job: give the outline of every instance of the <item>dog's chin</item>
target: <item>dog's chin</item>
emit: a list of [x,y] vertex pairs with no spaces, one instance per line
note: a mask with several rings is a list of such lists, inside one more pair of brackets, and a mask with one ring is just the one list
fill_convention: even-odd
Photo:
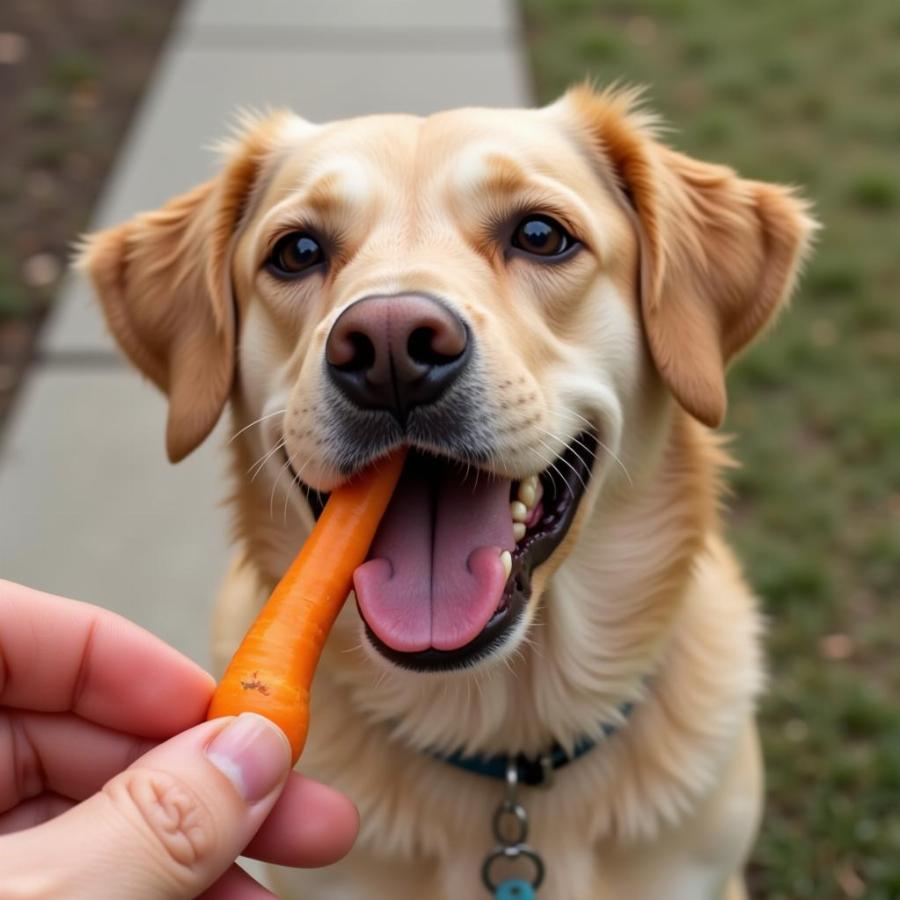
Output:
[[[578,434],[551,466],[536,475],[540,487],[524,535],[519,536],[507,555],[507,578],[491,581],[494,592],[485,611],[485,596],[479,596],[480,620],[475,627],[469,624],[464,639],[444,640],[445,646],[408,646],[400,626],[393,625],[399,615],[390,609],[392,598],[378,597],[377,602],[361,597],[357,602],[367,651],[383,664],[418,673],[440,673],[481,668],[501,662],[512,653],[523,639],[548,572],[555,568],[569,543],[570,534],[591,481],[598,442],[593,429]],[[394,502],[404,503],[404,479],[428,485],[460,479],[459,492],[481,480],[497,479],[489,473],[464,468],[455,460],[411,450]],[[303,486],[315,517],[319,517],[328,496]],[[393,588],[390,577],[380,579],[376,593],[389,594]],[[407,602],[410,615],[421,616],[421,604]],[[508,482],[512,500],[517,496],[521,482]],[[376,559],[371,562],[390,571],[392,560]],[[401,541],[416,542],[415,530],[411,525],[408,537],[401,534]],[[384,619],[392,623],[393,630],[384,628]],[[398,537],[395,530],[393,537],[395,549]],[[361,579],[356,577],[358,593]]]

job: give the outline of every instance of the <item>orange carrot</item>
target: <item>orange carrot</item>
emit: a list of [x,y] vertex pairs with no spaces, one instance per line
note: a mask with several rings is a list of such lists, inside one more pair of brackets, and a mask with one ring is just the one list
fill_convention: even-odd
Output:
[[406,453],[404,449],[379,462],[332,492],[320,517],[304,545],[245,636],[214,693],[207,719],[253,711],[274,721],[287,735],[296,762],[305,743],[309,721],[309,693],[315,668],[329,632],[352,587],[353,571],[364,561],[400,475]]

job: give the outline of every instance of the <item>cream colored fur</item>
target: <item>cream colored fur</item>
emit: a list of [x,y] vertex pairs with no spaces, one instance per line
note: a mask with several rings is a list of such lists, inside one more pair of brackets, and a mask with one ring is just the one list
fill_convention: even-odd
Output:
[[[427,676],[395,669],[367,645],[354,603],[345,605],[315,676],[310,737],[300,769],[348,792],[361,809],[362,834],[347,860],[325,870],[278,874],[283,897],[380,900],[478,898],[480,862],[492,845],[489,823],[502,787],[429,758],[426,748],[536,753],[556,740],[568,746],[613,720],[624,700],[637,702],[618,734],[558,774],[551,790],[525,789],[532,843],[548,862],[542,896],[555,900],[706,900],[743,897],[740,873],[759,821],[762,782],[753,709],[763,682],[758,612],[718,523],[719,474],[728,459],[708,427],[723,418],[725,362],[769,321],[788,294],[812,224],[793,194],[675,154],[657,141],[648,118],[634,111],[634,96],[580,90],[541,111],[455,111],[424,120],[384,116],[314,127],[284,113],[248,125],[229,149],[225,173],[189,198],[92,238],[85,255],[113,329],[131,358],[171,395],[168,447],[176,458],[200,442],[228,398],[232,406],[237,555],[223,583],[214,625],[215,657],[220,668],[309,531],[313,517],[277,449],[280,438],[303,480],[324,491],[341,479],[328,453],[328,409],[322,407],[321,350],[330,326],[352,300],[373,293],[425,291],[439,294],[468,318],[479,346],[486,419],[501,436],[490,468],[512,479],[542,470],[589,420],[604,441],[576,522],[551,559],[538,570],[526,615],[503,651],[471,671]],[[517,205],[564,218],[586,249],[558,269],[504,256],[486,223]],[[329,272],[287,287],[269,282],[259,266],[272,239],[311,214],[343,238]],[[191,298],[166,289],[165,276],[141,258],[153,241],[167,243],[177,285],[196,285]],[[214,380],[195,386],[196,412],[177,372],[197,378],[205,355]],[[222,374],[236,332],[236,375]],[[227,254],[231,280],[218,276]],[[170,234],[180,215],[183,235]]]

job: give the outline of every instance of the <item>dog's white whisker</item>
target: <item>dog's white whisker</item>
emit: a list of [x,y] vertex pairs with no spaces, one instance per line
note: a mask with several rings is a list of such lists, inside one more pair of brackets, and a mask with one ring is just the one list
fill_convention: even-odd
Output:
[[287,408],[284,408],[265,415],[246,425],[232,435],[228,442],[228,444],[232,443],[239,436],[251,428],[263,422],[276,416],[283,415],[287,412]]
[[[287,458],[280,468],[275,478],[270,492],[269,509],[269,515],[270,521],[274,516],[274,497],[280,480],[285,471],[290,468],[291,463],[289,458]],[[288,490],[291,488],[289,483]],[[286,511],[285,513],[285,522],[286,520]]]
[[582,422],[589,427],[590,430],[595,430],[595,424],[590,420],[582,414],[573,409],[569,408],[564,410],[566,413],[578,419]]
[[[616,463],[622,470],[630,485],[633,486],[633,480],[627,467],[621,459],[599,436],[593,423],[583,415],[574,410],[570,409],[565,411],[570,415],[580,420],[590,427],[598,444]],[[597,455],[591,451],[577,438],[573,441],[588,452],[596,459]]]
[[289,499],[295,484],[298,488],[302,488],[302,483],[301,476],[304,470],[310,461],[309,456],[304,462],[298,471],[294,466],[294,460],[296,457],[296,452],[290,456],[288,461],[293,473],[290,483],[285,493],[283,512],[283,519],[286,526],[286,512]]
[[284,446],[285,441],[282,439],[266,451],[248,468],[247,473],[253,475],[260,466],[265,464],[266,461],[270,458],[273,453],[277,452],[280,447]]
[[[596,439],[599,446],[610,455],[613,460],[619,465],[631,486],[634,484],[628,469],[619,456],[596,434],[596,430],[594,430]],[[587,418],[573,410],[568,411],[575,416],[594,429],[593,425]]]
[[600,447],[606,451],[621,468],[628,481],[630,486],[635,485],[628,469],[618,455],[601,440],[597,437],[597,441]]
[[536,425],[534,427],[560,446],[556,449],[545,442],[542,442],[551,452],[555,458],[559,457],[566,447],[566,441],[556,434],[540,426]]
[[290,497],[296,483],[296,475],[293,470],[293,459],[295,454],[292,454],[288,459],[287,463],[291,470],[291,477],[287,486],[284,492],[283,502],[282,519],[283,527],[287,527],[287,510]]
[[247,474],[251,475],[250,479],[251,483],[254,482],[259,473],[271,457],[286,445],[286,441],[283,437],[282,440],[277,443],[255,463],[248,469]]
[[557,491],[556,479],[554,478],[554,474],[559,475],[565,485],[565,480],[555,465],[554,459],[552,457],[548,460],[546,456],[541,453],[535,448],[533,448],[534,453],[535,453],[544,465],[543,471],[547,472],[555,492]]
[[572,444],[581,448],[582,448],[590,459],[594,460],[598,459],[597,453],[586,445],[580,440],[577,437],[572,439]]
[[[587,491],[587,485],[579,471],[564,457],[558,456],[574,473],[581,484],[583,489]],[[545,429],[541,428],[539,429],[553,439],[565,445],[565,441],[557,435],[555,435]],[[577,449],[573,447],[573,451],[582,463],[584,462]],[[576,440],[572,443],[581,443]],[[589,454],[589,449],[585,447]]]
[[[556,459],[560,459],[570,467],[586,491],[586,485],[577,469],[563,457],[555,456],[550,468],[557,472],[562,480],[564,486],[573,497],[575,495],[562,473],[559,469],[556,463]],[[539,441],[551,454],[555,454],[553,448],[539,437]]]

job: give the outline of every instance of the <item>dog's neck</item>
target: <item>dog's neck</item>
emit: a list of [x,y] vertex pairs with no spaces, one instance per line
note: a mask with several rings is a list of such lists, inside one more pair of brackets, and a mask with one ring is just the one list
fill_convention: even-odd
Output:
[[[436,675],[407,674],[377,660],[362,646],[357,612],[349,603],[338,620],[323,657],[320,678],[328,678],[360,714],[417,749],[485,753],[540,753],[556,740],[566,747],[614,720],[623,701],[640,700],[652,675],[665,663],[667,645],[696,561],[715,522],[718,488],[717,469],[728,462],[715,437],[678,410],[673,410],[655,452],[627,477],[608,480],[597,494],[573,549],[545,587],[526,643],[505,661],[483,670]],[[310,527],[292,507],[272,515],[267,491],[237,493],[237,535],[264,586],[273,587]],[[236,473],[244,472],[252,462],[246,450],[236,450]]]

